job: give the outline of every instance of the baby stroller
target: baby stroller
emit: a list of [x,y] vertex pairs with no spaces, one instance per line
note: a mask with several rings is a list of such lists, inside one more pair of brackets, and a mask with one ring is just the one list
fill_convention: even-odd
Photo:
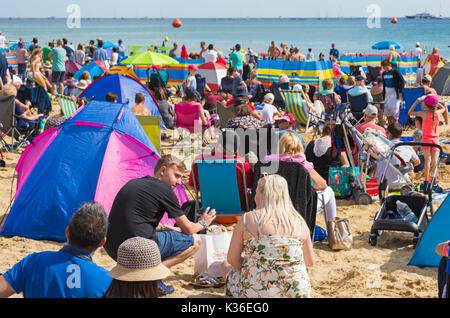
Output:
[[[409,232],[413,233],[413,243],[415,248],[420,238],[420,235],[424,232],[434,214],[432,199],[432,186],[426,188],[423,194],[418,192],[414,188],[407,194],[405,190],[401,195],[395,195],[387,196],[387,184],[385,178],[387,169],[387,165],[380,180],[379,193],[381,204],[379,211],[376,213],[373,224],[371,228],[369,239],[369,243],[374,247],[377,243],[377,237],[382,235],[383,230]],[[440,152],[439,158],[442,153],[442,149],[439,145],[424,143],[398,143],[393,146],[390,151],[389,160],[393,159],[395,148],[403,146],[423,146],[428,147],[432,146],[438,148]],[[397,207],[397,201],[407,204],[414,214],[415,218],[408,220],[402,217]],[[439,163],[439,159],[434,172],[431,184],[433,184],[438,170]],[[426,212],[430,208],[429,213]]]

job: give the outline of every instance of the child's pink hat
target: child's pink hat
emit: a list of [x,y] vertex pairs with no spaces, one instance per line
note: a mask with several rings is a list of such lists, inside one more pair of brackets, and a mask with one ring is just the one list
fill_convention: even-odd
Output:
[[432,107],[436,107],[439,102],[439,100],[437,96],[433,95],[428,95],[424,100],[424,102],[427,106]]
[[193,69],[194,70],[198,70],[198,67],[196,65],[192,64],[188,66],[189,71],[190,70]]

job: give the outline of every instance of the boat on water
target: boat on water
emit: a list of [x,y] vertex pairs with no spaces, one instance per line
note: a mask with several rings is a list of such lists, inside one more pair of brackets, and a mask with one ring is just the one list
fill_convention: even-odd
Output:
[[427,12],[423,12],[415,15],[406,16],[406,18],[411,19],[442,19],[442,16],[434,16]]

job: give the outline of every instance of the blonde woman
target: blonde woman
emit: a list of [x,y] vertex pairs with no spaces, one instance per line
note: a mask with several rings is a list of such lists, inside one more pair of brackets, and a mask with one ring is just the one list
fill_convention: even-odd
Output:
[[47,91],[51,88],[51,85],[47,78],[41,72],[42,63],[43,59],[43,53],[42,48],[37,48],[32,51],[30,58],[30,74],[28,75],[31,75],[35,81],[37,83],[41,86]]
[[310,175],[314,189],[322,192],[318,195],[317,204],[317,211],[321,212],[323,207],[325,207],[327,220],[336,217],[336,202],[335,195],[331,187],[327,186],[327,182],[314,168],[314,166],[311,162],[307,161],[302,144],[297,136],[293,133],[285,133],[281,138],[279,142],[279,154],[265,156],[265,161],[286,161],[297,162],[303,165]]
[[396,46],[392,45],[390,46],[389,61],[390,62],[391,62],[393,69],[397,69],[398,67],[398,63],[400,59],[400,54],[395,51],[395,47]]
[[255,196],[256,210],[244,214],[240,219],[235,227],[228,252],[227,261],[222,264],[222,275],[227,277],[226,284],[226,297],[241,298],[266,298],[309,297],[311,288],[308,274],[306,268],[314,265],[314,254],[309,230],[307,224],[293,206],[289,194],[287,182],[284,178],[278,175],[269,175],[259,180]]

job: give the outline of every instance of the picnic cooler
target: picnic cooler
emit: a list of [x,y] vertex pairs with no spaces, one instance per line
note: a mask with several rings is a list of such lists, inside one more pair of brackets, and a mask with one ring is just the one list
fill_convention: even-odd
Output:
[[194,266],[194,275],[198,275],[205,272],[214,277],[221,277],[220,267],[221,263],[227,259],[227,255],[232,235],[232,232],[222,232],[218,233],[198,234],[201,239],[201,245],[199,249],[194,256],[195,265]]

